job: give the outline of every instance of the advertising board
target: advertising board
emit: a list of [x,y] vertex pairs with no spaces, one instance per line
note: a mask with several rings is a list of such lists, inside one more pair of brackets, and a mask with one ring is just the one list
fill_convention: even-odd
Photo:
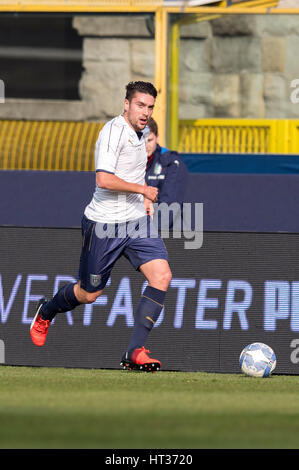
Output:
[[[153,356],[161,359],[164,370],[198,371],[232,373],[239,372],[238,356],[245,345],[257,341],[264,342],[273,348],[277,356],[276,373],[299,374],[299,271],[297,257],[299,250],[299,235],[282,233],[204,232],[202,246],[198,249],[186,249],[183,237],[164,239],[168,252],[173,276],[166,298],[165,306],[146,344]],[[57,315],[49,331],[45,346],[39,349],[31,341],[29,330],[37,300],[42,296],[51,297],[64,282],[75,282],[81,248],[81,231],[77,228],[54,228],[0,227],[1,249],[0,286],[0,363],[14,365],[96,368],[119,368],[120,359],[128,344],[134,323],[134,313],[140,296],[146,284],[142,275],[133,269],[127,260],[122,258],[117,262],[107,286],[95,303],[80,306],[74,311]]]

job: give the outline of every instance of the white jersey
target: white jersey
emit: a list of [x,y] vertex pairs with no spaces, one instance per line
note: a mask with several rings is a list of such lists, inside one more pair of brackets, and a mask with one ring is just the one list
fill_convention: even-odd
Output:
[[[114,174],[127,182],[140,184],[143,185],[145,181],[145,173],[147,160],[146,143],[149,133],[148,126],[143,131],[140,140],[135,130],[131,128],[122,115],[120,115],[105,124],[99,134],[95,148],[95,166],[96,172],[102,171]],[[146,214],[143,203],[144,199],[142,194],[114,191],[102,188],[96,185],[92,200],[86,208],[84,213],[88,219],[98,222],[107,223],[120,223],[140,218]]]

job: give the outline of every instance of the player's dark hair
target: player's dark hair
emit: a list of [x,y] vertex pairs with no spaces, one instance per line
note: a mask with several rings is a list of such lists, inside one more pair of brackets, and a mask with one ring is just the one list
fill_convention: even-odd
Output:
[[154,97],[155,99],[157,96],[157,91],[153,84],[149,82],[139,81],[134,81],[136,82],[131,82],[127,84],[126,89],[126,94],[125,99],[131,101],[137,91],[138,92],[148,94]]
[[158,126],[156,122],[153,118],[149,118],[147,125],[148,125],[150,132],[154,134],[157,138],[158,136]]

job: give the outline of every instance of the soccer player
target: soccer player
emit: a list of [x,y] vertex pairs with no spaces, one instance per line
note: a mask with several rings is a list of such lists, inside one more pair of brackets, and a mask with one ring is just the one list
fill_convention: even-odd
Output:
[[31,324],[30,333],[33,343],[38,346],[44,345],[50,324],[57,313],[70,311],[81,304],[92,303],[101,295],[110,276],[112,268],[119,257],[123,255],[130,261],[133,267],[144,275],[148,283],[138,304],[135,315],[135,323],[129,345],[121,360],[123,368],[148,371],[159,370],[162,362],[149,356],[144,346],[151,330],[162,310],[166,293],[172,276],[168,261],[168,256],[164,243],[157,233],[153,233],[150,214],[152,204],[157,200],[158,189],[145,184],[145,172],[147,160],[146,143],[148,135],[147,123],[153,112],[157,92],[154,86],[148,82],[137,81],[127,84],[124,105],[124,113],[107,122],[100,132],[96,143],[95,152],[96,186],[92,199],[85,209],[82,221],[82,232],[83,242],[77,283],[63,285],[51,300],[43,298],[38,302],[34,318]]

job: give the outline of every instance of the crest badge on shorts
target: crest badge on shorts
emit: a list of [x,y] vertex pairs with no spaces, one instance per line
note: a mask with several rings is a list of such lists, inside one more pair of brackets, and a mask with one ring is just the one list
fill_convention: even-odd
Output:
[[100,276],[102,275],[90,274],[90,282],[93,287],[96,287],[100,285],[102,277]]

